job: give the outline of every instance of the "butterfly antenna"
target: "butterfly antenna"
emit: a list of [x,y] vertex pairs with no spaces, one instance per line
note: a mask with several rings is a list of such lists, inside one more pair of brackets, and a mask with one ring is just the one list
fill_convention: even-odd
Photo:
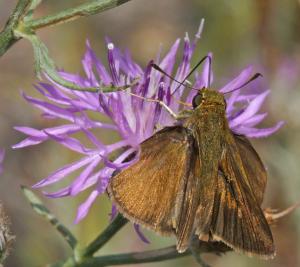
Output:
[[176,79],[167,73],[163,70],[157,65],[153,63],[151,64],[151,68],[152,67],[165,75],[174,81],[180,84],[178,86],[173,92],[172,95],[179,89],[181,85],[182,85],[188,88],[199,91],[199,90],[184,83],[186,82],[186,81],[199,66],[208,58],[209,60],[209,70],[208,77],[209,81],[208,83],[210,87],[211,68],[211,57],[209,56],[205,56],[194,66],[181,82]]
[[[178,83],[179,83],[178,89],[181,85],[182,85],[194,90],[198,90],[188,85],[184,84],[185,80],[184,80],[181,82],[176,79],[170,75],[160,68],[157,64],[153,63],[152,62],[151,67],[158,71],[162,73],[169,78],[174,81]],[[177,91],[177,88],[176,89]]]
[[225,93],[224,94],[232,93],[233,92],[242,88],[251,82],[255,80],[260,77],[262,77],[264,76],[260,73],[255,73],[250,79],[240,86],[236,88],[232,89],[232,90]]
[[[210,86],[211,69],[211,56],[208,55],[204,57],[190,70],[190,71],[185,77],[182,82],[181,84],[185,82],[195,71],[207,58],[209,61],[209,67],[208,80],[209,78],[208,82],[209,88]],[[173,94],[179,89],[181,85],[180,85],[173,91],[172,95]],[[195,90],[199,91],[199,89],[197,89]],[[192,88],[194,89],[196,88]]]

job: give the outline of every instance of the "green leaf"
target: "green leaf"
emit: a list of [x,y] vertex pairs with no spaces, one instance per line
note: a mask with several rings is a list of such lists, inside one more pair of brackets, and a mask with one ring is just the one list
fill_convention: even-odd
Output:
[[21,185],[21,189],[26,198],[29,202],[34,211],[41,216],[51,223],[62,236],[70,246],[73,249],[75,249],[77,245],[77,241],[76,239],[68,228],[61,223],[59,221],[45,206],[41,200],[30,190],[26,187]]

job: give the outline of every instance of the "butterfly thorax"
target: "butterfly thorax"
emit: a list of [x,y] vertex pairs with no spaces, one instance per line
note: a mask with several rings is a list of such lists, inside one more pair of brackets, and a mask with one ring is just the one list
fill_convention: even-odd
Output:
[[199,149],[201,170],[202,183],[211,179],[215,179],[218,174],[218,166],[223,149],[222,146],[225,143],[224,140],[229,132],[229,128],[226,116],[226,103],[223,94],[220,93],[211,89],[202,89],[194,98],[193,103],[194,109],[189,117],[185,121],[183,125],[186,128],[190,130],[194,138]]
[[[203,145],[209,149],[216,149],[218,150],[222,148],[216,148],[220,146],[221,138],[224,138],[224,135],[229,129],[228,123],[226,117],[226,103],[223,94],[211,89],[203,89],[193,98],[193,105],[194,109],[191,113],[191,115],[187,118],[183,124],[183,126],[191,130],[194,137],[197,140],[199,147],[203,147]],[[216,151],[217,154],[220,151]]]

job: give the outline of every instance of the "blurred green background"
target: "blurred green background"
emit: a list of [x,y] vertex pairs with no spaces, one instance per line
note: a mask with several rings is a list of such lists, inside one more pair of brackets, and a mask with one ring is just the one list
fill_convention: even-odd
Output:
[[[85,40],[89,39],[93,48],[102,60],[106,60],[104,37],[108,36],[122,49],[129,48],[134,59],[143,66],[150,60],[154,58],[161,44],[165,53],[177,37],[184,37],[185,32],[189,32],[191,37],[196,32],[201,18],[206,20],[203,34],[194,58],[194,63],[209,51],[214,53],[215,86],[222,85],[247,65],[253,64],[255,70],[263,72],[264,78],[264,85],[272,91],[264,108],[270,113],[265,125],[272,126],[277,120],[283,120],[287,123],[279,132],[266,139],[251,140],[268,167],[269,177],[264,206],[280,209],[300,200],[300,4],[298,0],[212,0],[208,1],[200,0],[183,1],[179,0],[136,0],[101,14],[39,31],[38,34],[47,45],[58,66],[70,72],[82,73],[81,58],[85,50]],[[13,130],[13,125],[27,125],[38,128],[48,127],[55,124],[41,118],[39,112],[26,103],[20,95],[20,90],[24,90],[27,94],[36,95],[33,86],[37,81],[34,75],[32,49],[27,41],[21,40],[0,59],[0,147],[6,148],[5,171],[0,178],[0,197],[11,220],[11,227],[16,239],[11,255],[6,262],[6,267],[31,266],[44,266],[49,263],[62,259],[70,253],[69,249],[62,239],[50,225],[32,211],[19,190],[21,183],[30,186],[59,167],[79,157],[51,142],[38,146],[15,151],[9,148],[24,137]],[[212,266],[219,267],[234,266],[279,267],[300,267],[300,209],[280,221],[272,228],[277,249],[277,257],[269,262],[231,252],[221,257],[207,255],[203,256]],[[105,196],[98,199],[92,208],[87,218],[78,225],[73,224],[77,207],[88,195],[84,193],[76,198],[51,200],[43,198],[49,207],[76,235],[85,244],[94,238],[108,223],[110,204]],[[148,231],[144,231],[151,241],[151,245],[143,244],[134,233],[132,226],[126,226],[104,249],[101,253],[112,253],[135,251],[161,247],[174,243],[174,240],[160,237]],[[36,16],[42,16],[85,1],[71,1],[45,0],[36,12]],[[0,2],[0,28],[4,25],[16,1],[1,1]],[[152,264],[146,266],[198,266],[191,257],[183,259]]]

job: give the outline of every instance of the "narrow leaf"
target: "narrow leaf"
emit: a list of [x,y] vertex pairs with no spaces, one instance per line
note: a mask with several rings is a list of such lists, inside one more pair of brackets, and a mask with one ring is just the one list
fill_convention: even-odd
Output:
[[77,240],[76,239],[67,227],[65,226],[60,222],[58,220],[45,206],[39,198],[30,190],[26,187],[21,185],[21,189],[24,195],[29,202],[31,206],[35,212],[43,217],[52,224],[67,242],[73,250],[75,248],[77,244]]

